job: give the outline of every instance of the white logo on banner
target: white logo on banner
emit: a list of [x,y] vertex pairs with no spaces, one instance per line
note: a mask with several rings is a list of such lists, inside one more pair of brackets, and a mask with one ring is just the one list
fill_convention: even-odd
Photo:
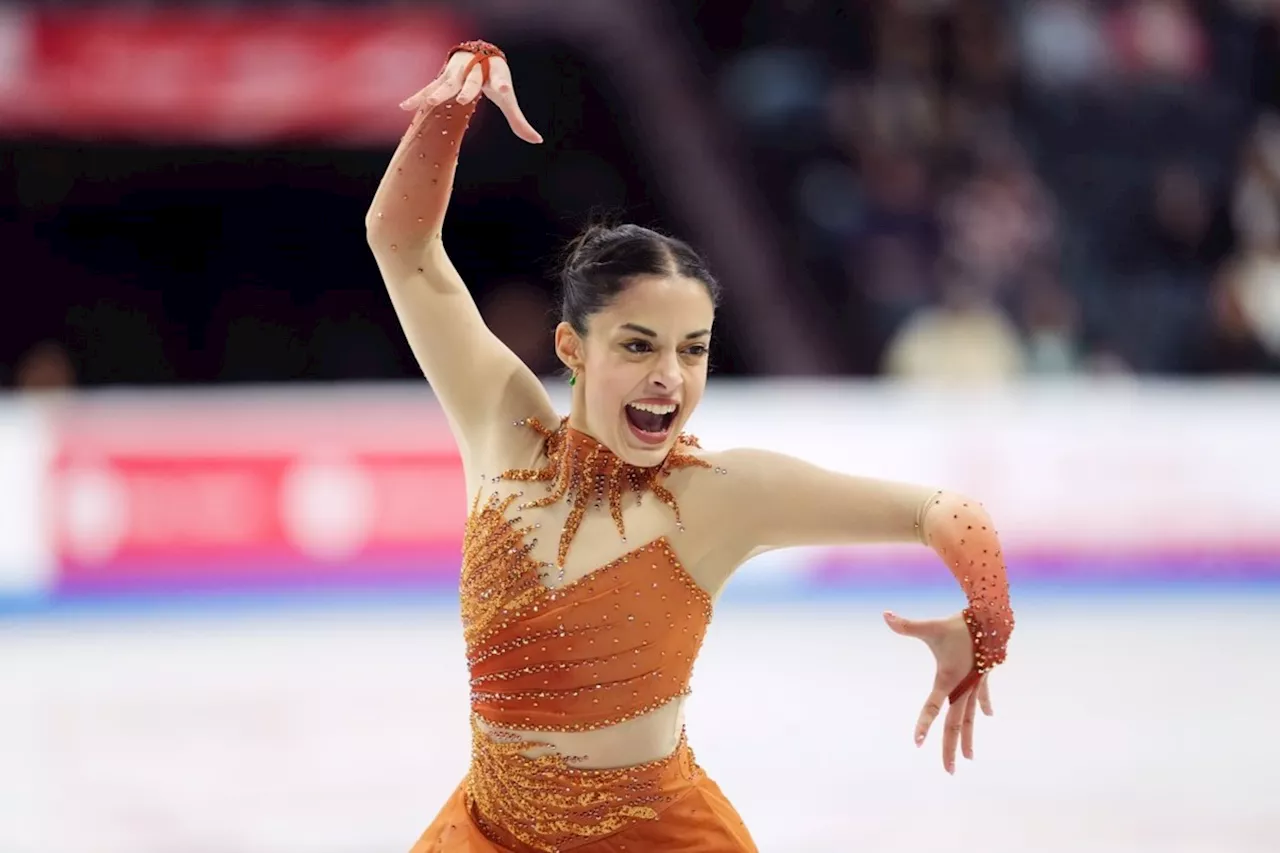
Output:
[[71,467],[63,473],[61,483],[67,552],[76,559],[91,563],[104,562],[113,557],[126,537],[128,531],[130,506],[128,489],[122,480],[106,467]]
[[316,558],[334,560],[352,556],[364,547],[370,535],[374,519],[375,502],[373,486],[367,475],[358,465],[340,462],[302,462],[290,469],[285,475],[280,494],[280,513],[285,530],[299,549]]

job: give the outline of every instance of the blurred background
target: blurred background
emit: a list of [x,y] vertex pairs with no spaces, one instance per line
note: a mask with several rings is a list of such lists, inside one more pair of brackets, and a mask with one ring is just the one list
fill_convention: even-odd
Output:
[[0,852],[312,853],[407,849],[466,770],[466,691],[455,595],[465,496],[454,444],[401,334],[364,239],[363,215],[407,119],[395,104],[431,80],[452,43],[482,36],[507,50],[524,111],[548,143],[528,147],[483,105],[466,141],[446,231],[450,250],[491,327],[568,404],[551,346],[558,251],[594,211],[606,211],[683,236],[703,250],[727,288],[713,349],[713,387],[691,426],[707,446],[765,446],[850,472],[944,485],[982,497],[1001,525],[1022,626],[995,692],[997,719],[979,721],[978,761],[947,778],[932,747],[909,749],[910,728],[929,684],[928,658],[881,628],[879,609],[926,616],[960,604],[951,576],[918,548],[808,549],[763,557],[744,568],[719,606],[689,710],[691,740],[768,852],[927,849],[1264,852],[1280,849],[1280,749],[1267,734],[1280,683],[1272,651],[1280,637],[1280,2],[1250,0],[470,0],[465,2],[0,2],[0,8],[0,473]]

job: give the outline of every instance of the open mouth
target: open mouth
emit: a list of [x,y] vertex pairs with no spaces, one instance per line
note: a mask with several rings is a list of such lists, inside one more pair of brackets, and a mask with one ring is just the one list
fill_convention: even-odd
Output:
[[630,403],[625,406],[626,417],[633,434],[646,443],[660,443],[666,439],[679,411],[678,405],[674,403]]

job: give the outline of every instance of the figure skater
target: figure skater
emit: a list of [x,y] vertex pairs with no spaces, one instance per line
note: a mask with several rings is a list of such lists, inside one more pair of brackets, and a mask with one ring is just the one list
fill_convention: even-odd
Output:
[[975,706],[990,714],[986,672],[1003,661],[1013,622],[1000,547],[991,519],[977,502],[954,493],[838,474],[778,453],[744,449],[710,452],[681,431],[703,397],[719,286],[701,257],[684,242],[635,225],[591,228],[572,243],[562,270],[563,317],[554,334],[555,351],[570,373],[571,411],[562,420],[539,381],[487,328],[446,252],[441,232],[463,134],[482,94],[498,105],[516,135],[531,144],[543,141],[521,112],[503,52],[481,41],[455,47],[436,80],[400,106],[415,114],[372,201],[366,235],[412,350],[445,412],[460,449],[471,506],[464,532],[460,601],[470,683],[472,756],[466,777],[415,846],[412,853],[687,851],[726,853],[757,850],[739,815],[695,761],[685,738],[682,707],[715,600],[737,567],[763,551],[791,546],[916,540],[932,548],[962,585],[969,607],[949,618],[920,622],[885,613],[890,629],[926,641],[938,664],[933,684],[913,731],[917,746],[946,706],[942,746],[943,768],[954,773],[956,749],[971,758]]

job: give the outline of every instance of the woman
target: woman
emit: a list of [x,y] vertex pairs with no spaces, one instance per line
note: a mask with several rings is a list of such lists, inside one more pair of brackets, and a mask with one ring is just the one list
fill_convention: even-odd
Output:
[[981,506],[955,494],[835,474],[780,454],[752,450],[704,451],[681,431],[703,396],[718,286],[700,257],[684,243],[635,226],[591,229],[574,242],[563,271],[563,320],[555,331],[555,352],[571,373],[571,411],[563,422],[533,374],[488,331],[444,249],[441,233],[461,139],[482,93],[497,104],[520,139],[542,142],[519,109],[503,54],[491,45],[475,41],[455,48],[437,80],[401,105],[416,114],[374,198],[366,221],[368,239],[414,353],[443,407],[459,445],[472,506],[465,530],[461,590],[464,633],[471,676],[472,762],[466,778],[415,847],[413,853],[479,851],[753,851],[755,846],[737,813],[697,765],[684,739],[681,705],[714,602],[735,569],[751,556],[773,548],[836,542],[919,540],[934,548],[961,582],[971,606],[952,618],[918,623],[886,613],[890,629],[925,640],[937,658],[937,675],[914,732],[918,746],[949,697],[942,748],[944,768],[953,773],[957,745],[971,758],[975,705],[990,713],[984,673],[1003,659],[1012,622],[1000,545]]

